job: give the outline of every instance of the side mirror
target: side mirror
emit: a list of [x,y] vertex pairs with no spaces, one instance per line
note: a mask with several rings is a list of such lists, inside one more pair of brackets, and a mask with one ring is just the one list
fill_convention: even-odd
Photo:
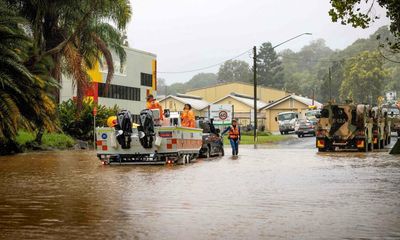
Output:
[[277,117],[275,117],[275,121],[278,121]]

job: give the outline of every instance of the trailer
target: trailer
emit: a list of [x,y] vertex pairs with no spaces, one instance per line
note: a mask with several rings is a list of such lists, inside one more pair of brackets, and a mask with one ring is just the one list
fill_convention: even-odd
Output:
[[179,120],[166,117],[162,122],[159,118],[158,110],[142,110],[140,117],[140,124],[133,124],[129,112],[125,111],[118,114],[117,119],[117,124],[112,127],[104,127],[96,128],[96,135],[97,157],[105,165],[141,164],[186,164],[191,162],[197,158],[202,144],[202,134],[203,130],[199,128],[179,127]]

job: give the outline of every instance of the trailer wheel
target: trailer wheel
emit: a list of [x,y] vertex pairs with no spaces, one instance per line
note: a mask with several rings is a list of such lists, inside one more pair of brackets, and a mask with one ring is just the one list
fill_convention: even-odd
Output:
[[326,148],[318,148],[318,152],[326,152]]

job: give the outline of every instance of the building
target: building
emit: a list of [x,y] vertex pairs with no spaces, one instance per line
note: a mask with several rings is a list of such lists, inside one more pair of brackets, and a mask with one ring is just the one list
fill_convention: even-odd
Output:
[[305,97],[294,95],[289,95],[269,104],[264,107],[260,109],[260,113],[265,114],[265,126],[268,131],[279,131],[279,127],[275,119],[280,112],[293,111],[298,113],[300,118],[305,118],[305,112],[310,108],[308,107],[313,105],[318,108],[322,108],[322,104],[318,102],[311,99]]
[[[254,88],[253,84],[246,83],[240,82],[230,82],[228,83],[223,83],[212,86],[190,90],[186,94],[192,95],[200,97],[206,101],[210,102],[214,102],[223,98],[227,96],[233,92],[247,96],[254,96]],[[266,103],[270,103],[271,102],[289,95],[286,91],[281,90],[262,86],[257,86],[257,98]]]
[[184,94],[177,94],[176,96],[170,95],[163,98],[159,100],[160,103],[164,109],[168,109],[173,112],[179,112],[183,110],[185,104],[190,104],[195,115],[195,116],[200,117],[205,117],[207,116],[209,103],[205,101],[200,97]]
[[[238,120],[239,124],[243,126],[249,126],[253,121],[254,117],[253,113],[254,105],[254,97],[236,93],[231,93],[212,103],[213,104],[232,104],[234,108],[234,118]],[[258,126],[265,126],[265,114],[258,113],[257,120],[258,118]],[[257,100],[257,109],[259,110],[263,108],[268,105],[265,101]]]
[[[86,90],[86,96],[91,97],[100,104],[111,107],[117,105],[119,108],[128,110],[132,113],[135,120],[137,120],[140,111],[145,108],[146,100],[146,96],[151,93],[156,94],[156,88],[157,84],[156,79],[156,71],[157,63],[155,54],[135,49],[125,47],[126,55],[126,62],[122,67],[118,57],[113,54],[114,66],[115,73],[107,92],[105,91],[105,84],[107,73],[107,66],[105,60],[103,64],[96,63],[94,69],[87,71],[93,81],[92,86]],[[60,101],[64,101],[73,98],[76,94],[76,89],[73,88],[71,79],[64,77],[60,96]]]

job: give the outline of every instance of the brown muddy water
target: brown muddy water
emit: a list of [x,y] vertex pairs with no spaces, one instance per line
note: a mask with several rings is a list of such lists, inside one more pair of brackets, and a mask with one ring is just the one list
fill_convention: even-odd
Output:
[[204,160],[185,166],[102,166],[92,151],[66,151],[22,154],[0,158],[0,239],[400,239],[400,156],[390,156],[387,152],[369,153],[317,153],[311,144],[288,149],[288,145],[270,148],[242,147],[237,159],[227,156],[210,160]]

